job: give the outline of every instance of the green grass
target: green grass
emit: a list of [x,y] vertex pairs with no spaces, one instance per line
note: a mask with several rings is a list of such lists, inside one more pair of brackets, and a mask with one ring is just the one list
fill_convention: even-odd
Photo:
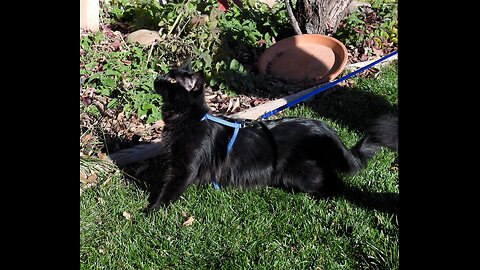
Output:
[[[209,186],[189,188],[180,199],[169,208],[147,216],[141,212],[147,203],[148,193],[128,182],[121,173],[112,173],[107,179],[99,179],[99,185],[84,189],[80,197],[80,269],[399,269],[399,227],[396,212],[381,210],[396,205],[395,197],[398,193],[398,170],[392,169],[396,164],[396,154],[386,148],[374,156],[364,170],[354,176],[342,176],[348,186],[358,191],[353,193],[356,198],[342,197],[318,201],[303,193],[290,193],[279,189],[269,188],[241,189],[223,188],[219,192]],[[361,136],[361,122],[373,115],[367,109],[355,107],[359,100],[350,100],[349,96],[363,98],[362,103],[378,102],[370,106],[371,111],[379,113],[373,105],[384,104],[384,111],[393,110],[397,103],[397,64],[384,67],[378,78],[354,78],[354,87],[343,92],[332,93],[305,104],[300,104],[283,114],[292,116],[296,115],[322,119],[333,126],[347,146],[352,146]],[[325,113],[327,109],[338,108],[340,100],[350,107],[338,109],[339,117],[329,117],[336,112]],[[183,222],[192,215],[195,219],[190,226],[182,226]],[[124,211],[131,215],[130,220],[123,216]],[[357,110],[357,116],[351,116]]]

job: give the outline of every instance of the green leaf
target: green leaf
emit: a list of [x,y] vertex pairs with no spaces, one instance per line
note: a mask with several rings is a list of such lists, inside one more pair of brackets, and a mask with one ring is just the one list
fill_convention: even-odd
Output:
[[95,61],[93,61],[85,65],[85,68],[88,69],[92,69],[96,67],[97,66],[97,62]]
[[156,120],[154,116],[153,115],[149,115],[146,121],[147,124],[150,124],[155,122]]
[[232,60],[229,67],[231,68],[229,69],[237,70],[239,68],[240,64],[236,59],[232,59]]
[[138,116],[142,117],[142,116],[146,115],[146,111],[141,108],[138,108],[137,112]]
[[107,87],[100,86],[100,87],[96,89],[96,93],[97,91],[100,95],[105,96],[110,96],[111,92],[111,89]]
[[211,87],[215,86],[217,82],[218,81],[214,78],[211,78],[209,84]]
[[98,43],[103,39],[103,35],[101,31],[99,31],[95,34],[94,39],[94,43]]
[[271,37],[269,33],[267,33],[269,32],[265,33],[264,37],[265,41],[270,42],[271,41]]
[[123,112],[124,112],[126,117],[129,118],[131,114],[132,111],[131,106],[128,102],[127,104],[125,104],[123,108]]
[[122,74],[120,72],[113,70],[106,70],[105,72],[105,76],[106,75],[121,76]]
[[251,33],[248,34],[248,38],[254,45],[257,41],[257,38]]
[[143,103],[142,105],[142,109],[145,111],[147,111],[153,107],[153,105],[149,103]]
[[108,77],[101,77],[100,79],[103,85],[106,86],[111,87],[115,87],[116,85],[116,83],[112,78]]
[[99,78],[104,74],[101,72],[97,72],[99,73],[95,73],[91,75],[88,79],[88,82],[90,82],[94,80],[95,79]]
[[210,67],[213,59],[212,59],[211,55],[207,53],[203,53],[202,55],[202,59],[204,60],[207,67]]

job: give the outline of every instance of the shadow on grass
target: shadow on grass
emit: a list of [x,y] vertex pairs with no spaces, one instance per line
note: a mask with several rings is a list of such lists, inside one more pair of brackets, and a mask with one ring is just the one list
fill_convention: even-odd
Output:
[[[133,162],[120,158],[119,160],[112,159],[112,160],[122,171],[127,181],[142,190],[146,191],[150,191],[152,186],[162,182],[166,168],[164,152],[160,154],[148,159]],[[119,150],[125,151],[127,150],[135,151],[139,146],[151,144],[148,142],[140,142],[139,140],[140,136],[134,135],[131,140],[125,138],[121,138],[117,136],[113,136],[109,134],[104,134],[104,147],[102,151],[109,153],[114,153]],[[123,160],[126,164],[122,164],[118,161]],[[108,152],[104,151],[108,148]],[[131,156],[131,158],[135,158],[135,156]],[[128,151],[124,154],[128,154]]]
[[375,210],[383,212],[389,214],[398,214],[399,206],[399,194],[390,192],[376,192],[366,191],[359,187],[353,186],[346,186],[342,192],[339,196],[344,198],[350,202],[362,208],[370,210]]
[[368,92],[359,90],[355,88],[341,87],[336,87],[326,90],[315,97],[316,98],[312,101],[305,104],[321,116],[332,120],[339,124],[347,127],[351,130],[355,130],[363,133],[370,126],[372,122],[382,115],[389,114],[398,115],[398,106],[390,103],[382,96]]
[[157,187],[163,185],[163,181],[167,167],[165,164],[164,156],[157,156],[152,158],[123,166],[121,169],[127,182],[134,185],[140,190],[148,192],[149,196],[149,201],[157,195],[151,192],[153,190],[160,190],[162,189]]

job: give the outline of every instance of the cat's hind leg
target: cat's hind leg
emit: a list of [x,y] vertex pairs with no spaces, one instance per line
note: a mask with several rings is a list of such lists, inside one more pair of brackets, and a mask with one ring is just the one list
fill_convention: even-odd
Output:
[[305,160],[301,161],[297,161],[293,164],[286,167],[288,168],[282,176],[280,182],[283,187],[293,189],[299,191],[308,193],[316,197],[320,197],[322,198],[329,197],[337,193],[339,185],[339,179],[334,171],[320,167],[316,160]]

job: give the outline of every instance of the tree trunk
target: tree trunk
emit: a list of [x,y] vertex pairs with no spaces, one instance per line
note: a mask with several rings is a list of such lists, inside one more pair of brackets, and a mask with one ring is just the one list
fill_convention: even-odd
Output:
[[297,0],[296,7],[294,11],[295,16],[300,28],[303,33],[316,34],[322,34],[335,33],[340,23],[348,13],[348,7],[353,0]]

